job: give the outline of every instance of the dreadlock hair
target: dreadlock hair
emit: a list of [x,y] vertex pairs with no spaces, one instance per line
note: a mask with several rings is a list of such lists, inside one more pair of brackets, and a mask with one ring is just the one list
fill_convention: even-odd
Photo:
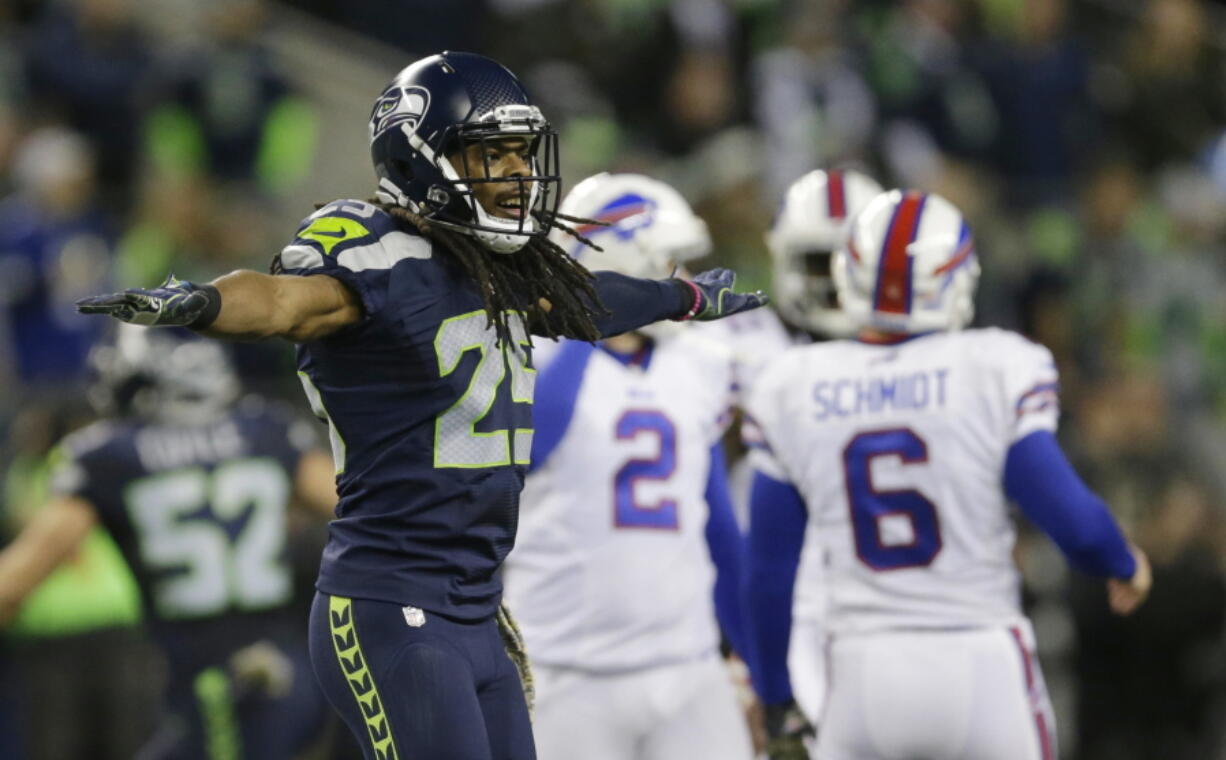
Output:
[[[489,325],[495,328],[500,341],[509,345],[511,338],[506,319],[508,311],[525,312],[529,322],[549,338],[568,337],[591,342],[601,338],[594,318],[608,313],[595,290],[593,274],[545,235],[532,236],[522,250],[510,255],[492,253],[469,236],[443,225],[432,225],[429,220],[403,207],[372,198],[372,202],[402,224],[410,225],[456,260],[476,283],[481,294]],[[536,219],[548,229],[560,229],[584,244],[600,250],[597,246],[564,221],[574,224],[608,226],[603,222],[558,214],[537,214]],[[551,306],[547,313],[539,303],[543,297]]]

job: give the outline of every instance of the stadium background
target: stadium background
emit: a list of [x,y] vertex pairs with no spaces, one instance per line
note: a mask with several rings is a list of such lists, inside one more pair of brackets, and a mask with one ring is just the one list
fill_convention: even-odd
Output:
[[[784,187],[807,169],[833,165],[866,168],[883,182],[941,192],[963,209],[976,232],[984,269],[977,322],[1015,328],[1053,348],[1063,377],[1062,442],[1155,564],[1154,595],[1134,619],[1110,619],[1100,582],[1071,576],[1058,552],[1043,538],[1027,534],[1018,551],[1066,758],[1226,758],[1226,527],[1221,510],[1226,476],[1226,4],[1204,0],[911,0],[905,2],[814,0],[298,0],[282,4],[245,0],[0,0],[0,424],[4,514],[11,530],[39,501],[46,451],[59,433],[85,420],[86,352],[107,325],[73,314],[73,299],[117,286],[152,285],[171,269],[183,278],[208,278],[242,265],[262,269],[317,201],[369,195],[372,184],[364,131],[370,103],[390,75],[415,57],[447,48],[491,54],[519,73],[561,132],[565,183],[602,169],[640,170],[675,184],[710,223],[717,247],[711,262],[734,267],[753,285],[769,286],[769,260],[761,238]],[[159,664],[138,635],[130,589],[106,571],[114,562],[104,541],[56,578],[61,585],[7,632],[0,664],[0,756],[16,758],[26,703],[84,692],[62,717],[61,730],[92,731],[110,704],[151,699]],[[287,344],[239,345],[235,353],[252,387],[291,399],[305,413]],[[298,544],[308,585],[317,561],[318,526],[299,526]]]

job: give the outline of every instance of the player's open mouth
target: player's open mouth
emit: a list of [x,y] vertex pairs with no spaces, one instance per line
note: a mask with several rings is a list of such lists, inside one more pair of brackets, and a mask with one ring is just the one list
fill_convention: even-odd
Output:
[[512,195],[500,197],[496,202],[496,206],[495,215],[506,218],[519,219],[523,219],[525,215],[524,197],[518,193]]

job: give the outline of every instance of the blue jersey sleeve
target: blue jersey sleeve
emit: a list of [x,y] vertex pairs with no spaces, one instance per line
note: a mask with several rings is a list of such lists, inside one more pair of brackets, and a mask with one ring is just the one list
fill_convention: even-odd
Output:
[[749,663],[754,685],[761,699],[768,705],[782,703],[793,697],[787,668],[787,657],[792,618],[793,590],[803,544],[807,514],[802,498],[793,485],[772,478],[760,472],[754,472],[750,500],[750,530],[743,592],[751,658]]
[[430,244],[423,238],[400,230],[393,218],[375,206],[358,200],[340,200],[327,204],[301,222],[292,240],[273,261],[273,274],[310,275],[327,275],[342,282],[359,297],[366,319],[379,315],[387,305],[391,267],[397,260],[414,256],[425,258],[429,256]]
[[727,477],[725,460],[722,443],[718,442],[710,449],[710,464],[705,496],[709,511],[705,532],[711,556],[717,572],[714,594],[716,614],[722,629],[733,649],[743,660],[749,660],[743,622],[744,618],[740,589],[742,576],[744,545],[735,517]]
[[595,348],[592,344],[581,341],[567,340],[547,368],[539,372],[536,382],[533,407],[533,422],[534,432],[529,469],[530,473],[542,466],[564,436],[573,415],[576,401],[588,363]]
[[675,280],[650,280],[631,277],[610,271],[599,271],[594,273],[594,286],[598,296],[609,313],[597,316],[595,323],[603,337],[621,334],[655,322],[681,316],[688,307],[685,293]]
[[1118,526],[1105,505],[1080,479],[1062,452],[1053,434],[1047,431],[1036,431],[1016,442],[1009,450],[1005,464],[1004,485],[1007,495],[1017,503],[1023,513],[1054,541],[1072,565],[1079,570],[1092,575],[1130,579],[1136,569],[1135,560]]

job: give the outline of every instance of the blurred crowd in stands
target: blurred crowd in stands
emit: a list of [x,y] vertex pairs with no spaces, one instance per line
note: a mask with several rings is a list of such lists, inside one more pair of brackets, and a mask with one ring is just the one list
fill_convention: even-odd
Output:
[[[1153,560],[1156,581],[1151,603],[1127,621],[1109,617],[1099,582],[1072,577],[1045,538],[1028,536],[1017,552],[1059,716],[1065,758],[1226,758],[1226,158],[1226,3],[1190,0],[296,0],[281,5],[252,0],[0,0],[0,431],[3,435],[4,513],[12,525],[38,503],[44,456],[58,434],[86,416],[87,353],[108,326],[74,314],[73,300],[117,286],[150,286],[167,274],[207,279],[241,265],[262,269],[309,209],[285,202],[303,191],[318,201],[370,192],[367,155],[343,156],[356,181],[303,189],[321,152],[321,125],[335,116],[319,95],[346,82],[308,81],[266,44],[270,30],[289,17],[322,39],[343,31],[347,56],[376,57],[387,76],[415,57],[449,47],[491,54],[519,73],[561,133],[565,184],[604,169],[645,171],[677,185],[712,227],[716,263],[734,267],[756,286],[770,283],[763,234],[784,187],[810,168],[847,166],[865,169],[885,184],[940,192],[962,208],[974,228],[984,269],[976,322],[1017,329],[1054,350],[1063,380],[1062,438],[1081,469]],[[33,692],[58,690],[38,651],[57,661],[68,637],[136,629],[130,591],[118,579],[111,591],[50,604],[46,615],[9,631],[0,724],[14,730]],[[247,345],[236,350],[251,387],[299,401],[286,345]],[[129,678],[107,673],[87,646],[79,673],[97,673],[101,692],[128,692],[137,714],[148,712],[149,656],[132,633]],[[366,113],[342,115],[361,132]],[[64,620],[63,609],[98,611]]]

